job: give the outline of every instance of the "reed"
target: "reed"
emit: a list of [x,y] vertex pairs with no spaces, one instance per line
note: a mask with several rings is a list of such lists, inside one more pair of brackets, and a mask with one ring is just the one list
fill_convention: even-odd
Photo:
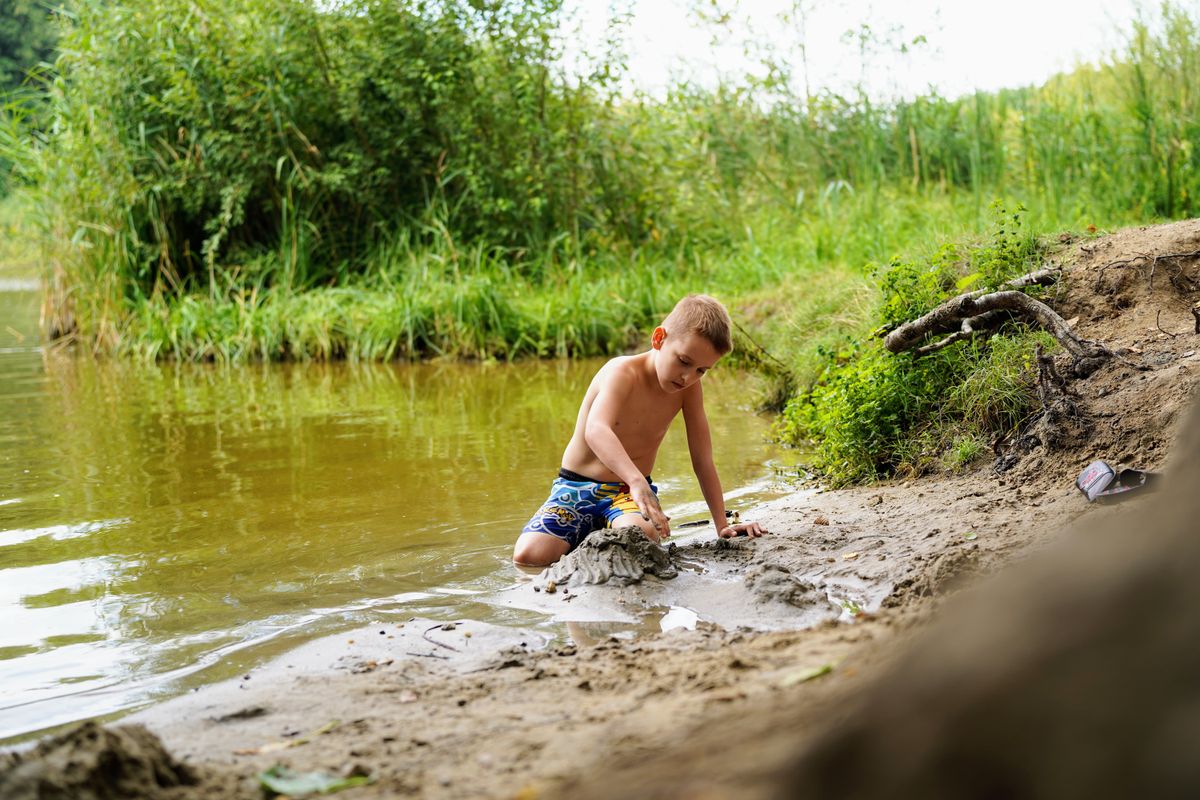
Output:
[[[793,398],[784,433],[832,442],[824,461],[848,481],[931,460],[925,454],[952,446],[954,463],[970,457],[982,431],[958,423],[976,417],[1001,428],[1021,406],[1023,394],[997,408],[979,406],[991,376],[1021,364],[1028,347],[979,354],[970,362],[930,361],[943,375],[900,374],[862,349],[863,337],[891,296],[877,281],[892,264],[935,263],[940,249],[990,236],[992,201],[1023,208],[1023,230],[1045,233],[1146,222],[1195,214],[1200,185],[1200,128],[1192,79],[1200,62],[1200,30],[1194,10],[1169,2],[1134,23],[1121,50],[1096,67],[1084,66],[1035,86],[948,98],[935,94],[881,104],[863,92],[791,96],[782,83],[731,82],[710,90],[681,82],[662,99],[617,92],[622,66],[595,54],[587,77],[563,74],[558,2],[231,0],[74,0],[63,15],[59,55],[40,96],[9,97],[0,116],[0,157],[25,196],[20,208],[44,266],[47,335],[93,349],[141,358],[220,361],[430,358],[501,359],[609,354],[636,345],[681,293],[706,290],[728,301],[748,331],[739,357],[776,370],[775,403]],[[862,367],[824,395],[813,390],[835,357]],[[904,423],[838,418],[835,405],[885,408]],[[898,405],[880,402],[887,386],[900,387]]]

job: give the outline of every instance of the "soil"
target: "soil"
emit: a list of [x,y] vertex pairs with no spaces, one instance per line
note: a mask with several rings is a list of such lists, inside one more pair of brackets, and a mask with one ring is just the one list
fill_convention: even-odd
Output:
[[[376,626],[306,646],[242,678],[155,706],[126,720],[156,734],[195,782],[163,788],[146,777],[140,794],[123,784],[124,797],[262,797],[254,775],[275,764],[343,775],[370,773],[373,784],[348,791],[345,797],[539,797],[578,793],[584,796],[773,797],[790,763],[854,714],[858,701],[912,652],[913,644],[955,609],[958,588],[1041,561],[1053,545],[1081,546],[1063,534],[1065,526],[1136,529],[1159,494],[1138,494],[1120,506],[1090,505],[1074,486],[1075,476],[1091,461],[1169,472],[1168,453],[1200,377],[1200,340],[1191,309],[1200,296],[1200,265],[1194,257],[1153,260],[1154,255],[1200,251],[1200,221],[1194,220],[1065,243],[1059,255],[1066,277],[1051,302],[1082,337],[1101,341],[1119,355],[1089,377],[1069,382],[1082,418],[1058,448],[1034,447],[1000,475],[987,463],[969,471],[838,491],[810,489],[742,513],[772,531],[760,539],[716,540],[711,529],[677,539],[667,559],[608,541],[581,561],[512,585],[489,602],[544,611],[568,623],[571,643],[475,622],[441,623],[426,619]],[[23,753],[21,766],[0,764],[0,784],[46,754]],[[605,620],[651,628],[638,636],[613,635]],[[921,705],[916,702],[903,712],[919,722]],[[123,740],[107,740],[103,747],[121,749]]]

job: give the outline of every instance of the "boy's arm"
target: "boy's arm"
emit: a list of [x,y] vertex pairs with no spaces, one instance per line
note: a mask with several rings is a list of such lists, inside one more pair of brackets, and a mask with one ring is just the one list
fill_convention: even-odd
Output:
[[646,518],[651,522],[661,537],[669,536],[670,530],[669,522],[645,477],[631,459],[614,431],[621,404],[628,396],[633,387],[634,380],[632,376],[620,369],[615,369],[603,378],[590,410],[585,428],[585,441],[592,452],[624,482],[630,487],[630,495]]
[[694,471],[720,537],[728,538],[744,532],[753,537],[759,536],[766,532],[759,523],[745,523],[730,525],[726,520],[723,493],[718,474],[713,461],[711,437],[706,413],[704,408],[701,384],[697,382],[689,389],[683,400],[683,409],[688,445]]

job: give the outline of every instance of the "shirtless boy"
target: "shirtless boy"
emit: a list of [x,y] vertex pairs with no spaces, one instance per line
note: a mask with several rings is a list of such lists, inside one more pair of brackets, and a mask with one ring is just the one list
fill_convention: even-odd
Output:
[[652,335],[650,351],[612,359],[599,370],[586,392],[572,437],[562,457],[562,467],[546,502],[525,526],[514,547],[513,560],[518,566],[539,567],[552,564],[579,544],[592,531],[605,527],[639,526],[649,539],[659,543],[670,535],[669,518],[663,513],[650,474],[660,445],[673,419],[682,409],[693,468],[719,536],[726,538],[742,533],[756,538],[766,532],[758,523],[727,524],[721,484],[712,459],[711,437],[703,402],[701,377],[732,349],[730,317],[722,304],[708,295],[690,295],[681,300]]

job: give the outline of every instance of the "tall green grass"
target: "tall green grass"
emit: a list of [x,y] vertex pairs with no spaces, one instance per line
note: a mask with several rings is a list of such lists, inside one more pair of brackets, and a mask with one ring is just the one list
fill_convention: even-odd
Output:
[[601,353],[620,349],[686,290],[709,290],[744,308],[766,348],[811,375],[818,349],[863,326],[878,295],[867,278],[874,264],[933,251],[939,242],[983,233],[994,197],[1021,200],[1036,229],[1114,225],[1194,214],[1200,185],[1193,75],[1200,43],[1194,14],[1170,3],[1133,25],[1124,48],[1105,65],[1058,76],[1042,86],[950,98],[934,95],[880,104],[863,94],[790,96],[781,84],[677,85],[662,99],[616,92],[622,67],[593,53],[591,75],[570,76],[561,69],[561,11],[557,1],[363,0],[71,0],[63,14],[59,56],[35,105],[8,106],[0,152],[30,189],[47,288],[46,332],[93,348],[156,357],[227,359],[477,357]]

